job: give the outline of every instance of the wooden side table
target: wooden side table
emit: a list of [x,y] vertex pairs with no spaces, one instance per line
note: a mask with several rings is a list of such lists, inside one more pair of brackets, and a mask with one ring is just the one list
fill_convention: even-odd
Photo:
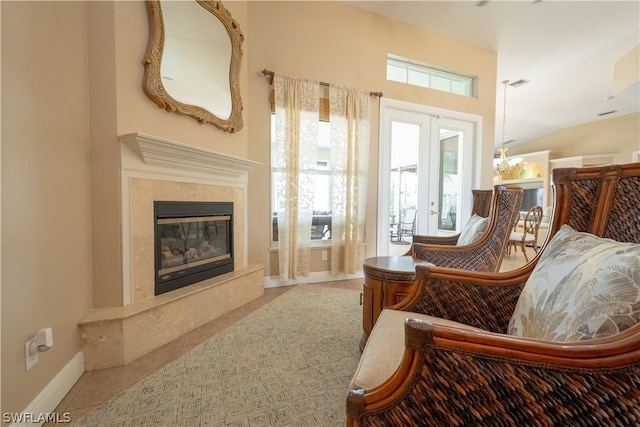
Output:
[[360,344],[360,349],[362,350],[375,323],[383,308],[400,302],[410,294],[415,285],[417,265],[431,265],[427,261],[415,259],[409,256],[384,256],[368,258],[363,262],[364,279],[362,299],[363,307],[363,334]]

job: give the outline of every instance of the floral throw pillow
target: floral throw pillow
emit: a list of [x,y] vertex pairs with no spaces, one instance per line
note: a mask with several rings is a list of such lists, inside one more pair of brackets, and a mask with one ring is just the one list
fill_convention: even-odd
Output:
[[489,222],[489,218],[484,218],[474,213],[471,217],[463,227],[460,235],[457,242],[457,246],[467,245],[475,242],[483,235],[487,228]]
[[615,334],[640,322],[640,244],[624,243],[598,237],[588,233],[577,231],[565,224],[551,240],[523,289],[508,327],[508,334],[551,341],[576,341],[603,337]]

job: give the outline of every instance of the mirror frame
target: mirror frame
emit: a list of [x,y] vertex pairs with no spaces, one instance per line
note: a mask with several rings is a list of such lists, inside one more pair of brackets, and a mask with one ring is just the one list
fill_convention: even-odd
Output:
[[160,0],[146,0],[150,27],[149,42],[143,61],[145,71],[143,82],[144,93],[160,107],[167,111],[189,116],[201,123],[209,123],[226,132],[232,133],[241,130],[243,126],[242,112],[243,108],[239,86],[239,75],[242,56],[242,45],[244,38],[239,26],[224,7],[220,1],[202,0],[194,0],[203,7],[203,12],[209,12],[223,24],[229,34],[231,41],[232,51],[229,72],[229,80],[231,96],[231,112],[228,119],[222,119],[204,108],[197,106],[183,103],[175,99],[168,94],[162,82],[160,73],[165,37],[164,24]]

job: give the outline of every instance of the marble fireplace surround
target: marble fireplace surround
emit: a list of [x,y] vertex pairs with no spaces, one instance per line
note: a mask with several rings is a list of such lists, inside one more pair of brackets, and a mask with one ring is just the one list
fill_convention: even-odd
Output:
[[[140,133],[118,136],[121,148],[122,218],[122,278],[123,306],[91,309],[79,323],[86,371],[124,365],[149,352],[210,321],[263,295],[264,291],[264,268],[261,264],[247,265],[246,205],[247,185],[247,173],[259,163]],[[234,237],[234,271],[193,284],[158,296],[154,296],[154,223],[153,202],[158,200],[195,201],[229,201],[234,203],[233,227]]]

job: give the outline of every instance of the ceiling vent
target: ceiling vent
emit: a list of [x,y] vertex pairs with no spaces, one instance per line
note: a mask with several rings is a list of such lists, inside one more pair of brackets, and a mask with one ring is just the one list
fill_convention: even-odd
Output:
[[509,84],[510,87],[517,88],[523,86],[531,82],[529,81],[524,79],[520,79]]

